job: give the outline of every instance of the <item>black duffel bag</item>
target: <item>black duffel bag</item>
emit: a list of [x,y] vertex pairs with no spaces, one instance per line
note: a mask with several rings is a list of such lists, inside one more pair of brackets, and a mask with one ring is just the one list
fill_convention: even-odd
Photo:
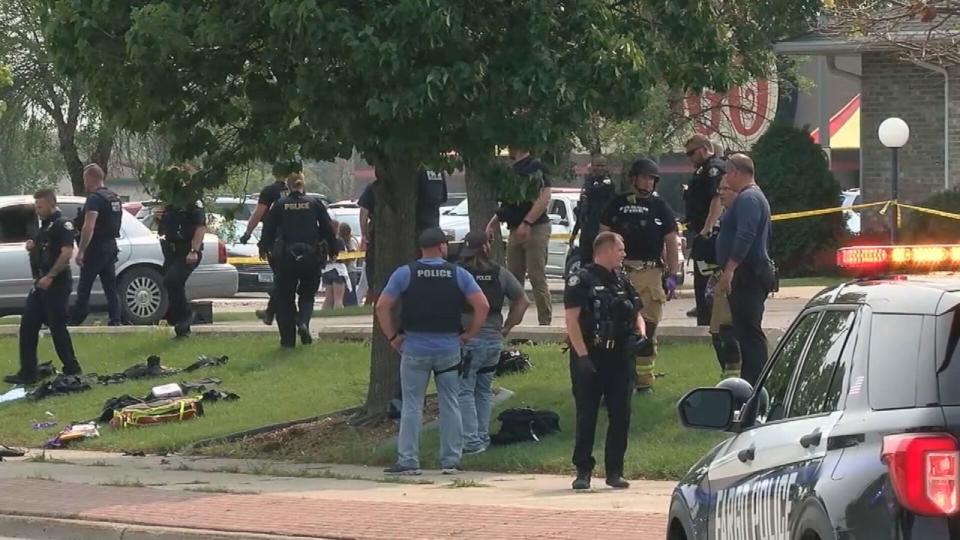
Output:
[[495,445],[504,445],[530,441],[539,442],[541,437],[561,431],[558,414],[552,411],[544,410],[536,410],[529,407],[525,408],[513,408],[503,411],[497,418],[501,423],[500,432],[491,436],[491,443]]

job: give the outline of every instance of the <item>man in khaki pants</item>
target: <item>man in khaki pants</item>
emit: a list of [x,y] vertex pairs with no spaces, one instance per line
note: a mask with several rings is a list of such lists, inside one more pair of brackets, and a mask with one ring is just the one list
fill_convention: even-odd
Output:
[[[714,348],[721,368],[721,380],[728,378],[741,376],[741,362],[740,347],[733,330],[733,324],[729,301],[726,294],[716,294],[715,289],[721,273],[720,267],[716,265],[714,258],[712,267],[713,275],[709,278],[706,289],[708,298],[712,300],[710,331]],[[719,186],[719,195],[724,209],[729,208],[737,196],[737,192],[731,189],[726,180],[721,180]],[[723,226],[722,217],[716,229]]]
[[[628,178],[633,188],[631,193],[620,195],[609,203],[600,220],[602,230],[610,230],[621,235],[625,240],[626,260],[622,263],[643,304],[641,314],[646,324],[646,334],[649,339],[649,346],[637,356],[637,370],[636,388],[639,393],[651,392],[653,386],[655,361],[657,352],[655,331],[662,318],[663,306],[676,291],[680,269],[677,242],[678,228],[674,213],[666,202],[654,193],[659,179],[659,169],[653,161],[646,159],[637,159],[628,171]],[[663,279],[665,268],[668,272],[665,292]]]
[[551,197],[551,185],[542,162],[530,155],[528,150],[512,146],[509,153],[514,161],[513,168],[521,183],[526,183],[531,196],[529,200],[519,202],[503,201],[487,226],[487,234],[492,238],[501,221],[506,223],[510,232],[506,251],[507,267],[522,285],[529,276],[538,315],[538,321],[541,326],[550,326],[552,317],[552,304],[546,276],[547,251],[551,232],[551,224],[546,211]]

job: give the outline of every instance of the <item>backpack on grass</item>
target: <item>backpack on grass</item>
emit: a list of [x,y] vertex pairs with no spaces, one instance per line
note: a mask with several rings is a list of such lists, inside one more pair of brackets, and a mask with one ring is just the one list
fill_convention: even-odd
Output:
[[497,418],[501,423],[500,432],[491,436],[491,443],[495,445],[503,445],[529,441],[539,442],[541,437],[561,431],[559,421],[559,415],[553,411],[545,410],[536,410],[528,407],[526,408],[513,408],[503,411]]

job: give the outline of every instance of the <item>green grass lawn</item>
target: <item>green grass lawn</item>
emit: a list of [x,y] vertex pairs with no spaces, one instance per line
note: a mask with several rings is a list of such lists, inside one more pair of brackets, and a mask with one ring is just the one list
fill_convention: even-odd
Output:
[[[663,346],[656,370],[668,375],[659,380],[653,395],[635,397],[633,401],[632,426],[626,466],[628,476],[652,479],[675,479],[687,471],[691,464],[722,438],[721,434],[685,430],[679,424],[675,410],[678,399],[692,387],[714,385],[719,374],[712,349],[703,345]],[[498,405],[493,415],[506,408],[527,405],[537,408],[554,410],[560,414],[562,433],[546,437],[542,442],[492,448],[483,454],[466,457],[464,463],[468,469],[513,472],[571,473],[573,468],[570,462],[574,433],[574,409],[566,357],[556,346],[539,346],[528,349],[535,368],[531,372],[500,378],[497,384],[514,392],[514,397]],[[358,432],[349,432],[339,441],[319,441],[311,438],[283,446],[273,453],[273,457],[306,461],[389,465],[395,458],[395,447],[391,441]],[[436,429],[423,434],[421,446],[421,462],[424,467],[438,468],[439,437]],[[236,457],[263,457],[261,446],[241,443],[207,449],[204,453]],[[598,430],[596,456],[602,468],[603,444],[607,421],[602,411]],[[498,430],[498,423],[494,420],[492,431]]]

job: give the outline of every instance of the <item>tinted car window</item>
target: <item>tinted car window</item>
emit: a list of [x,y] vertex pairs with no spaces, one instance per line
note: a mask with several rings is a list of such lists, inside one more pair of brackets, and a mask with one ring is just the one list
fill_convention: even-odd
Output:
[[21,243],[33,237],[38,228],[37,217],[34,210],[33,205],[14,205],[0,208],[0,243]]
[[920,315],[876,314],[872,317],[868,371],[867,375],[869,402],[873,409],[891,409],[916,406],[917,361],[920,347],[920,336],[923,319]]
[[807,342],[821,313],[811,313],[804,316],[789,335],[785,339],[784,344],[775,358],[773,365],[762,385],[767,392],[769,401],[768,412],[765,418],[758,418],[759,424],[783,419],[786,414],[786,400],[791,380],[801,358]]
[[840,385],[833,385],[834,376],[842,379],[843,369],[838,369],[838,364],[855,318],[855,313],[851,311],[829,311],[824,314],[820,323],[810,342],[809,348],[797,378],[796,388],[791,402],[789,417],[800,417],[834,411],[839,397]]

